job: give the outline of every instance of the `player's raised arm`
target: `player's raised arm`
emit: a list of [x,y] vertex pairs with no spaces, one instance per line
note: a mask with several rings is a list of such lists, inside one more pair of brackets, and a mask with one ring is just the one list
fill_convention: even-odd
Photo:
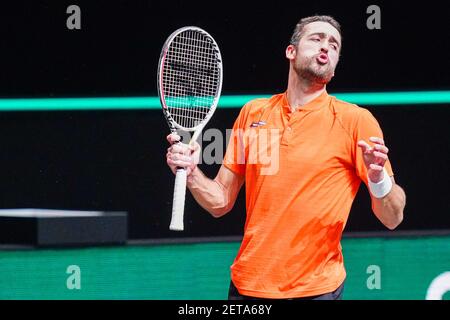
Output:
[[372,210],[379,220],[388,228],[392,230],[396,228],[403,220],[403,212],[406,202],[406,195],[402,188],[396,184],[394,178],[389,176],[385,170],[384,166],[388,158],[389,149],[385,144],[383,139],[379,137],[371,137],[370,141],[375,144],[372,148],[365,140],[358,141],[358,145],[363,153],[363,158],[368,172],[369,186],[372,202]]
[[211,179],[205,176],[203,172],[199,169],[197,165],[199,161],[200,147],[197,143],[192,147],[186,144],[176,143],[180,138],[177,134],[172,134],[166,137],[171,145],[168,149],[167,156],[167,164],[175,174],[177,168],[181,167],[186,169],[188,175],[187,182],[187,186],[196,200],[201,206],[215,217],[222,216],[231,210],[234,204],[240,189],[244,181],[244,177],[235,173],[222,165],[215,179]]

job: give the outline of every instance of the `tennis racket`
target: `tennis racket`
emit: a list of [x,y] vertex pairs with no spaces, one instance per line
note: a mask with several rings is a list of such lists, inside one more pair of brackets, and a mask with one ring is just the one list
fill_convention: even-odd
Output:
[[[189,144],[196,141],[203,128],[210,119],[216,108],[221,94],[223,73],[221,55],[217,43],[207,32],[197,27],[187,26],[174,31],[167,39],[162,49],[159,62],[157,78],[159,96],[164,115],[172,132],[179,130],[194,132]],[[187,177],[185,168],[177,168],[174,189],[171,223],[168,229],[179,231],[184,230],[184,209]]]

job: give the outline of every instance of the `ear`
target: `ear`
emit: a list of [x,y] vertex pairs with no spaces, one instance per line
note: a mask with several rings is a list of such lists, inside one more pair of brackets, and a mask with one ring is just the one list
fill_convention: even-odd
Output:
[[290,60],[293,60],[295,58],[296,54],[296,47],[293,45],[291,44],[287,46],[286,51],[286,58]]

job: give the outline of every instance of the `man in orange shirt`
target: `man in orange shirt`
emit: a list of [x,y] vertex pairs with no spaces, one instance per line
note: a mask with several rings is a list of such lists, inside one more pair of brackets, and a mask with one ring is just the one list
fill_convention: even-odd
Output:
[[381,128],[376,120],[368,110],[337,99],[326,92],[326,85],[334,75],[342,44],[340,26],[331,16],[314,16],[303,19],[297,24],[285,54],[290,64],[287,91],[269,98],[250,101],[242,109],[236,121],[223,163],[215,179],[209,179],[197,168],[199,148],[174,143],[181,137],[169,134],[168,140],[172,145],[168,148],[167,163],[174,173],[177,167],[186,167],[188,176],[187,186],[199,204],[215,217],[221,217],[232,209],[241,185],[246,184],[246,208],[247,214],[242,243],[231,269],[231,281],[229,299],[267,298],[272,299],[340,299],[346,275],[340,241],[352,204],[362,180],[369,187],[374,215],[389,229],[394,229],[401,223],[406,200],[404,191],[395,182]]

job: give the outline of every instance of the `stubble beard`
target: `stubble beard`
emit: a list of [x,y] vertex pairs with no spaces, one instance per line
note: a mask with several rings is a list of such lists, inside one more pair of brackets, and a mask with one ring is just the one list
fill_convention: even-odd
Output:
[[326,84],[331,81],[334,74],[334,69],[329,62],[325,65],[321,65],[316,62],[316,57],[314,56],[309,58],[303,59],[298,63],[294,64],[294,69],[298,77],[303,78],[307,80],[312,83],[321,84]]

